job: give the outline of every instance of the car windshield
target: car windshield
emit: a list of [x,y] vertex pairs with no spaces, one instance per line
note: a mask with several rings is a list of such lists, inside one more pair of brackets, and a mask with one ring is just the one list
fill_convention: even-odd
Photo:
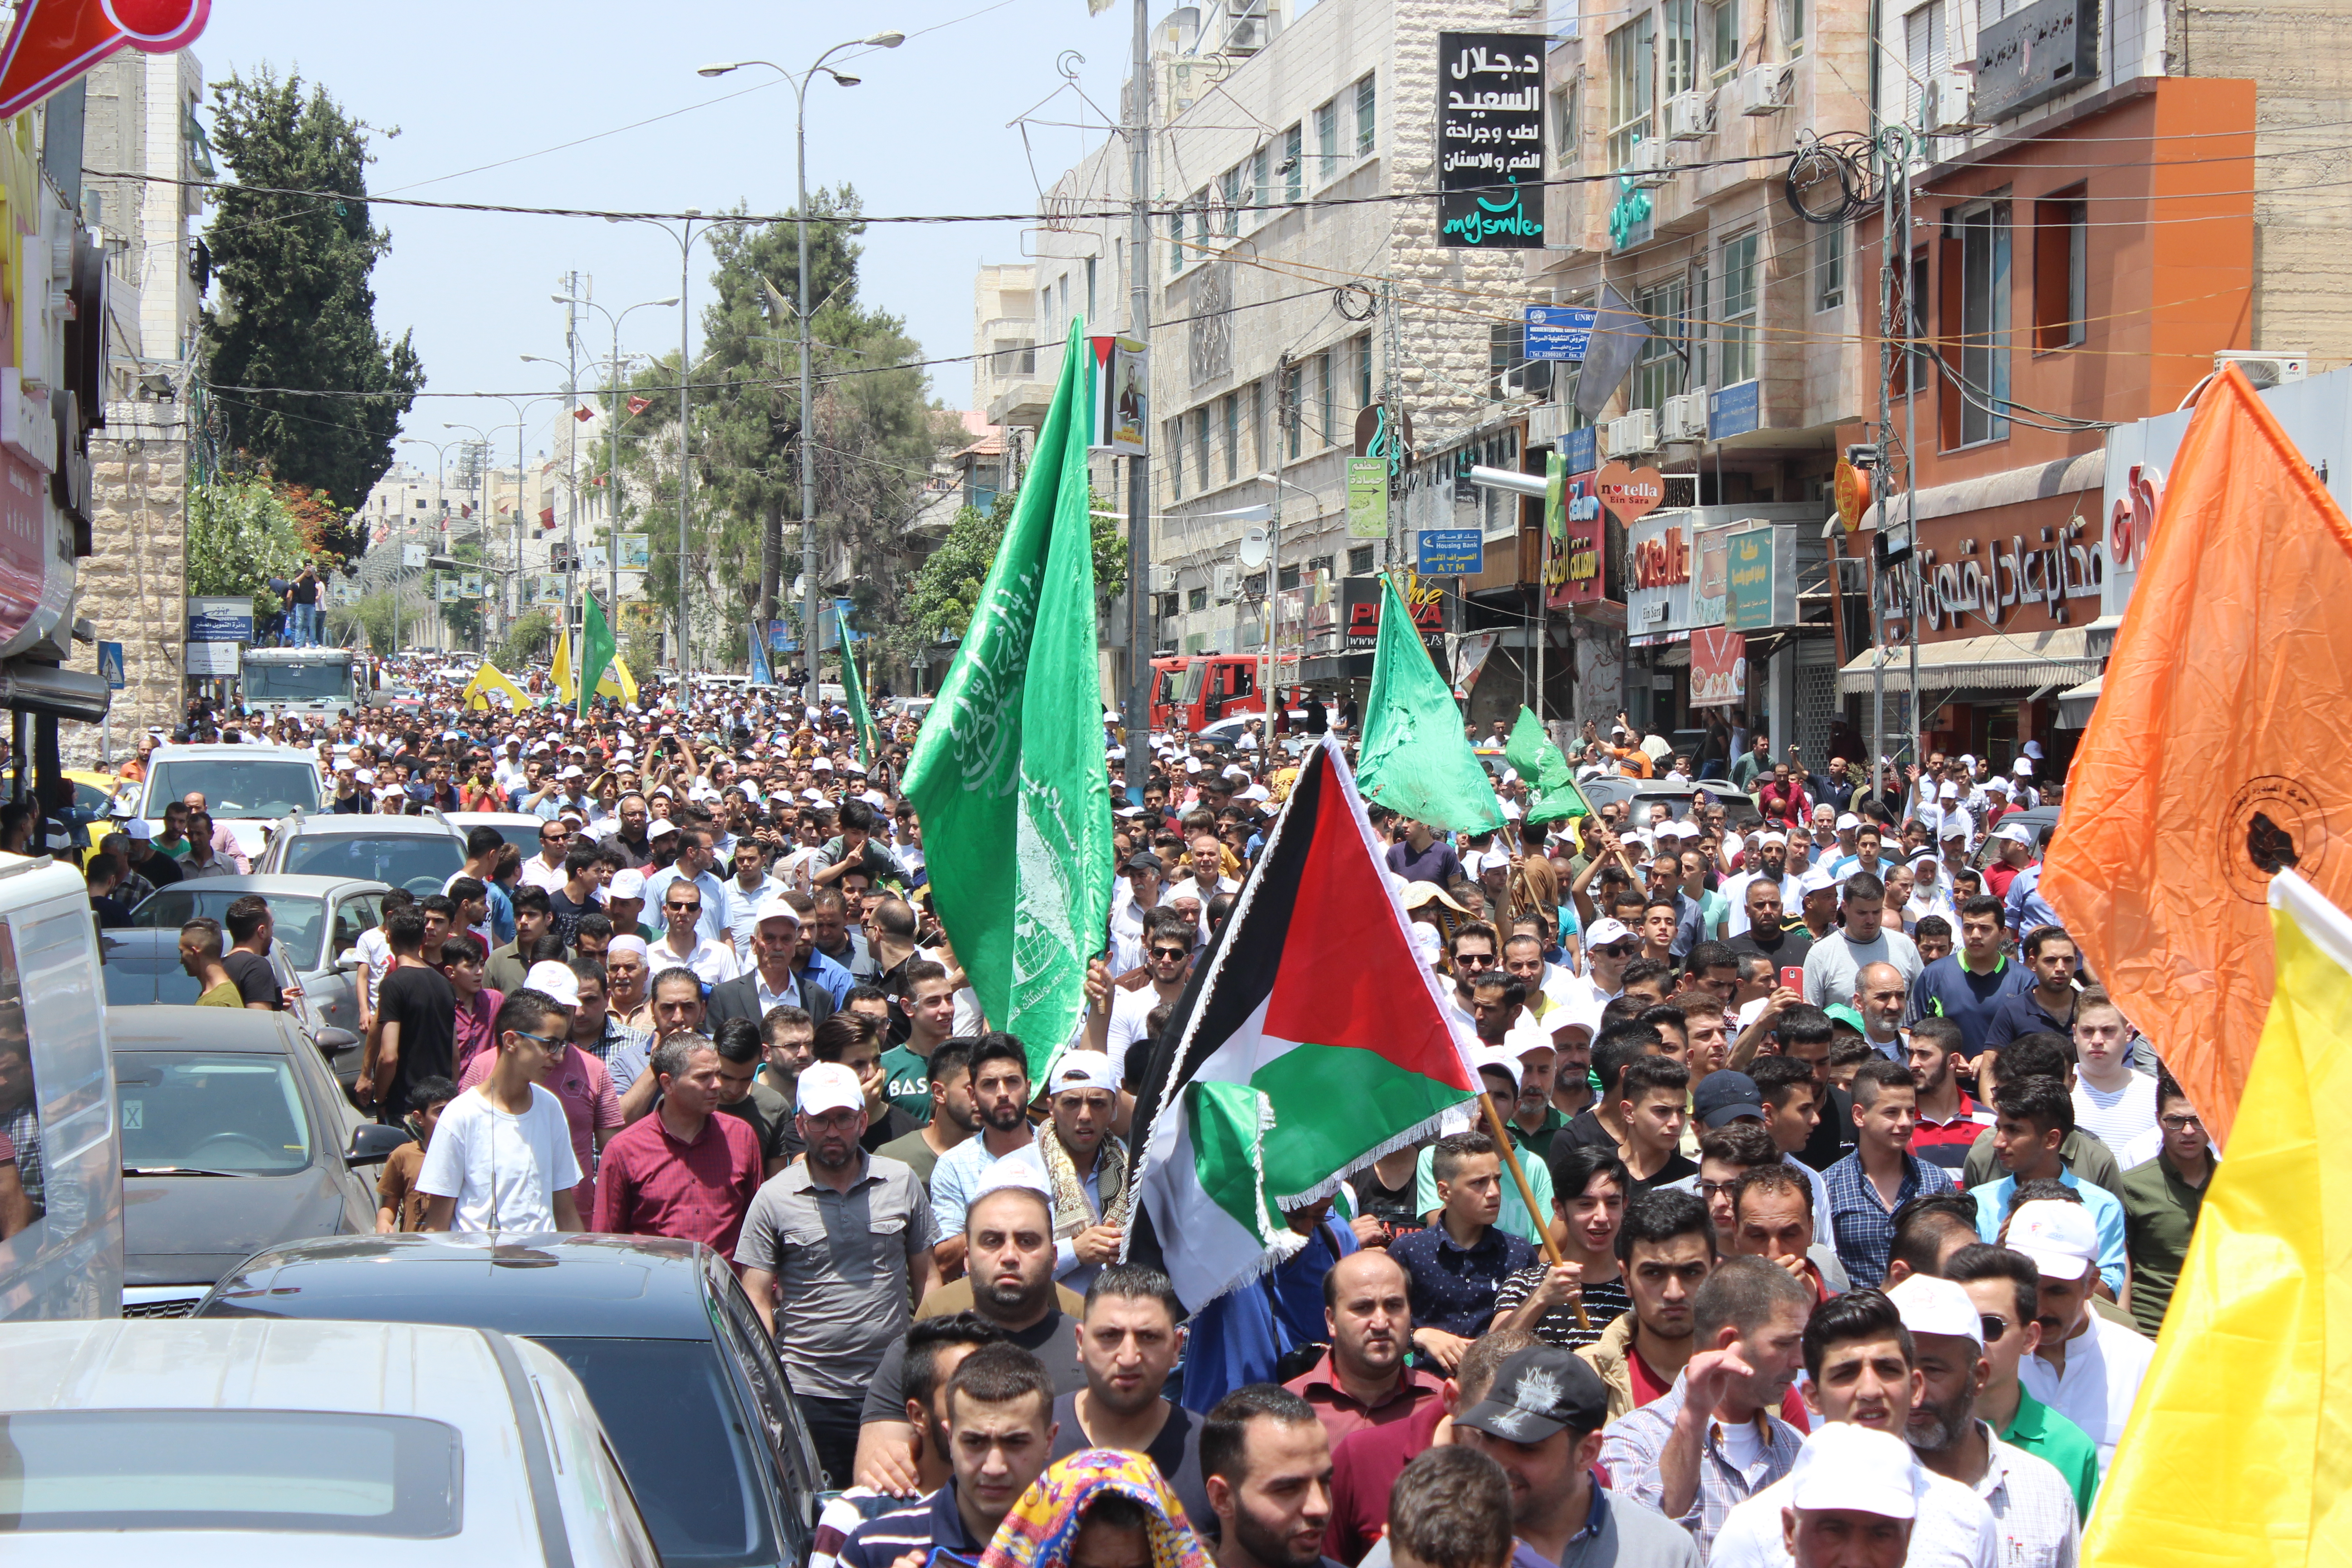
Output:
[[149,815],[160,819],[162,804],[184,799],[192,793],[202,795],[214,818],[281,818],[297,807],[314,811],[320,804],[318,772],[313,766],[292,761],[252,761],[221,758],[178,760],[157,764],[149,791]]
[[429,1540],[457,1535],[462,1524],[463,1457],[459,1433],[445,1423],[413,1416],[288,1411],[154,1409],[21,1412],[0,1415],[0,1452],[6,1455],[4,1532],[232,1531],[316,1533]]
[[[199,882],[163,888],[133,908],[130,918],[134,926],[176,929],[199,915],[225,921],[227,906],[248,895],[241,889],[215,889]],[[275,924],[275,940],[297,972],[312,972],[320,967],[319,957],[322,900],[315,897],[272,893],[265,896]]]
[[527,857],[539,849],[540,821],[534,818],[528,820],[509,821],[503,820],[491,821],[488,825],[500,834],[505,842],[522,849]]
[[583,1383],[612,1441],[667,1568],[691,1563],[713,1568],[774,1562],[770,1523],[753,1477],[753,1467],[773,1468],[737,1418],[715,1347],[705,1341],[547,1337],[538,1341],[560,1358]]
[[240,677],[246,700],[249,703],[318,700],[349,700],[351,694],[350,667],[346,660],[310,659],[299,662],[246,662]]
[[123,1164],[133,1169],[181,1168],[289,1175],[310,1164],[312,1132],[290,1065],[282,1058],[255,1052],[116,1051],[113,1058],[122,1133]]
[[464,868],[463,848],[457,837],[442,836],[376,836],[339,834],[299,834],[288,845],[280,868],[284,873],[379,880],[420,895],[438,893],[446,881]]

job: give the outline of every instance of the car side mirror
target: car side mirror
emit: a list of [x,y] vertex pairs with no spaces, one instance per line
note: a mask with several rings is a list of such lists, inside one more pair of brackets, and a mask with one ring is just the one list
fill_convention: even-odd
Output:
[[335,970],[346,972],[359,972],[364,967],[365,958],[354,947],[338,955],[334,962]]
[[322,1053],[330,1058],[342,1054],[356,1047],[362,1043],[359,1037],[351,1031],[338,1026],[329,1026],[317,1031],[316,1043]]
[[413,1141],[404,1129],[375,1123],[367,1123],[354,1128],[345,1159],[348,1165],[353,1167],[384,1163],[394,1151]]

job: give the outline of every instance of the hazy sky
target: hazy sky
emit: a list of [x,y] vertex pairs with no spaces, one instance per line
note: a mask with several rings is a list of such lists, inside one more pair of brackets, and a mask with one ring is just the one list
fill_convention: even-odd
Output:
[[[894,27],[910,36],[898,49],[834,59],[864,81],[845,90],[819,76],[808,93],[810,185],[850,182],[874,214],[1031,212],[1038,190],[1100,138],[1102,117],[1066,89],[1037,110],[1027,134],[1007,125],[1063,87],[1056,55],[1082,51],[1081,80],[1095,104],[1116,113],[1132,20],[1125,2],[1091,19],[1084,0],[678,0],[653,5],[606,0],[403,0],[384,6],[297,0],[215,0],[209,28],[194,47],[209,82],[268,65],[323,84],[352,114],[401,134],[377,141],[371,192],[444,199],[607,209],[784,212],[794,203],[793,95],[774,72],[754,68],[709,80],[694,74],[702,63],[760,57],[800,71],[832,44]],[[376,206],[394,248],[374,272],[378,324],[391,335],[411,326],[429,381],[404,433],[437,442],[453,438],[444,421],[508,426],[496,448],[512,461],[512,416],[504,404],[433,397],[431,392],[560,392],[562,375],[518,356],[563,356],[563,309],[550,300],[568,268],[593,275],[594,300],[615,310],[677,292],[678,247],[646,226],[587,219]],[[861,284],[866,302],[902,316],[928,357],[971,353],[974,267],[1020,258],[1024,235],[1014,224],[870,228]],[[638,310],[623,328],[623,352],[675,349],[677,310]],[[970,367],[957,363],[932,369],[932,395],[959,408],[970,402]],[[700,308],[709,301],[708,250],[696,239],[690,299],[698,353]],[[559,404],[530,409],[529,449],[545,450]],[[612,330],[591,313],[584,337],[608,355]],[[409,446],[400,455],[430,469],[433,453]]]

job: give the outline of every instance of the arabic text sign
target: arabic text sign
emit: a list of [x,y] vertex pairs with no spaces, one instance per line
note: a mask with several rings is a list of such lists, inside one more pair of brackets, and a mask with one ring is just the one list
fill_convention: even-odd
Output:
[[1919,526],[1923,538],[1916,557],[1923,635],[1977,636],[1990,630],[2031,632],[2084,624],[2096,616],[2108,562],[2100,523],[2076,513],[2063,524],[2010,531],[2005,536],[1977,538],[1925,519]]
[[1389,532],[1388,459],[1381,458],[1349,458],[1347,464],[1347,499],[1348,536],[1352,539],[1387,539]]
[[1524,351],[1528,359],[1580,363],[1586,356],[1590,339],[1598,313],[1595,309],[1532,304],[1525,309]]
[[226,595],[223,596],[191,596],[187,602],[187,640],[192,643],[251,641],[254,636],[253,601],[249,595]]
[[1723,618],[1725,626],[1738,631],[1762,630],[1796,624],[1795,581],[1795,542],[1793,528],[1764,526],[1730,532],[1727,543],[1727,595]]
[[1544,75],[1541,41],[1523,34],[1443,32],[1439,36],[1437,86],[1440,245],[1453,247],[1539,248],[1543,243]]
[[1434,576],[1474,575],[1483,571],[1483,541],[1480,529],[1421,530],[1417,534],[1417,570],[1423,574]]

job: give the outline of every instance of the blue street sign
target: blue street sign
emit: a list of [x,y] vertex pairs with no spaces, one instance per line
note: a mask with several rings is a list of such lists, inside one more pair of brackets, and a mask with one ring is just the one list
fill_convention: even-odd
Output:
[[1598,313],[1596,309],[1538,305],[1525,307],[1525,353],[1529,360],[1580,362],[1586,357],[1590,337]]
[[1472,575],[1483,571],[1483,542],[1481,531],[1474,529],[1419,530],[1417,536],[1417,570],[1423,575]]
[[1752,378],[1709,393],[1708,437],[1717,440],[1757,431],[1760,426],[1759,383]]
[[121,642],[102,642],[98,645],[99,671],[110,689],[119,690],[126,689],[123,649]]

